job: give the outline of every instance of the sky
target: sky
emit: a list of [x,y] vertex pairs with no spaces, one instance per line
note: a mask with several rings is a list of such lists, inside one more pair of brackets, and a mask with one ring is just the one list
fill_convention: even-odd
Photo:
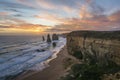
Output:
[[13,35],[20,34],[24,35],[25,34],[33,34],[52,33],[60,33],[69,32],[77,30],[98,30],[96,31],[120,30],[120,0],[0,0],[0,34],[4,35],[13,34]]

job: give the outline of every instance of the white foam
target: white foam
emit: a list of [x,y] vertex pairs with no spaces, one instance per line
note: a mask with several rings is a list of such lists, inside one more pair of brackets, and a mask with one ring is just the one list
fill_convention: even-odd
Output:
[[47,67],[49,67],[48,63],[52,60],[58,57],[57,56],[57,55],[60,51],[66,44],[66,38],[60,38],[59,41],[55,41],[53,42],[57,42],[57,46],[54,48],[50,50],[53,54],[51,57],[52,58],[47,59],[47,60],[35,65],[35,66],[30,68],[30,70],[39,71]]
[[[49,46],[49,44],[45,43],[45,42],[41,44],[38,44],[41,42],[34,43],[34,45],[29,45],[28,43],[26,47],[24,44],[25,47],[23,48],[26,48],[25,50],[17,51],[18,52],[14,51],[0,56],[0,80],[3,77],[11,75],[14,75],[19,73],[25,70],[34,70],[38,71],[44,69],[44,68],[49,66],[48,64],[51,60],[56,58],[58,53],[61,49],[62,48],[63,48],[66,43],[66,39],[65,38],[61,38],[57,41],[54,42],[57,42],[57,46],[54,48],[50,48],[43,52],[37,52],[36,49],[43,49]],[[28,46],[30,48],[27,48]],[[20,48],[21,50],[21,47]]]

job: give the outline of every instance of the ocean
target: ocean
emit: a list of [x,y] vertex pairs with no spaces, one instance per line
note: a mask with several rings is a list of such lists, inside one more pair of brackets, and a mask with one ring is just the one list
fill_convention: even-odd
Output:
[[[0,80],[4,80],[7,78],[5,77],[13,76],[28,70],[32,70],[37,71],[41,70],[46,67],[45,63],[47,60],[47,62],[57,57],[57,53],[62,49],[60,48],[63,48],[66,43],[66,39],[62,37],[59,37],[59,40],[53,41],[52,42],[52,43],[46,43],[46,41],[42,41],[42,40],[41,36],[0,36]],[[54,41],[56,44],[56,46],[53,46],[52,44]]]

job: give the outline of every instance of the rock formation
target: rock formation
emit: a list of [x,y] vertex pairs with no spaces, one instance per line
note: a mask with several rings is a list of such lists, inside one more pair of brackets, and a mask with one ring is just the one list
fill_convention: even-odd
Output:
[[47,38],[47,42],[50,43],[51,43],[50,33],[49,35],[48,33]]
[[44,35],[43,37],[42,35],[42,40],[45,41]]
[[107,61],[110,60],[114,62],[119,65],[120,65],[120,31],[74,31],[76,32],[71,32],[71,33],[67,35],[67,44],[68,52],[73,55],[77,55],[73,53],[76,51],[81,55],[79,56],[76,57],[83,59],[81,60],[87,60],[86,56],[91,55],[92,55],[95,60],[103,64],[107,64]]
[[59,38],[57,34],[53,34],[52,36],[52,40],[58,40]]
[[56,44],[58,43],[54,42],[52,43],[53,47],[56,47]]

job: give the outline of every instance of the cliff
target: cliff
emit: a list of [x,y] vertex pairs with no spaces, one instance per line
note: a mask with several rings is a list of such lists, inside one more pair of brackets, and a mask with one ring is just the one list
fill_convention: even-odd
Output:
[[112,61],[119,65],[120,65],[120,31],[76,31],[69,33],[67,36],[67,46],[69,54],[76,56],[76,57],[82,59],[80,60],[89,61],[88,56],[92,56],[91,58],[95,61],[97,61],[97,63],[104,64],[102,65],[107,64],[108,61]]

